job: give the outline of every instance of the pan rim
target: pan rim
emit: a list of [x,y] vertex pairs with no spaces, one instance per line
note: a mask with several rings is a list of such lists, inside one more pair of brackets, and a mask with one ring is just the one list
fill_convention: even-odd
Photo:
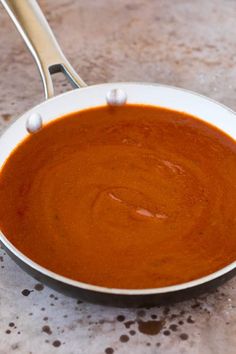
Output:
[[[2,242],[6,248],[24,263],[35,270],[52,279],[71,286],[82,289],[100,293],[104,293],[114,295],[122,295],[129,296],[166,294],[188,289],[205,284],[226,274],[236,268],[236,261],[235,261],[212,273],[188,282],[164,287],[139,289],[128,289],[110,288],[78,281],[61,275],[50,270],[33,261],[25,255],[13,245],[0,230],[0,242]],[[116,82],[112,83],[105,83],[93,85],[63,93],[37,105],[21,115],[21,117],[27,115],[31,112],[36,110],[45,103],[54,101],[63,96],[64,97],[76,91],[83,91],[101,87],[101,86],[112,87],[119,85],[126,86],[134,85],[143,86],[156,86],[166,88],[183,92],[197,96],[212,103],[234,115],[236,115],[234,111],[223,104],[193,91],[168,85],[151,83],[127,82]],[[6,128],[8,130],[15,122]],[[4,132],[0,139],[4,136]],[[59,116],[55,119],[61,118]]]
[[96,292],[117,295],[125,295],[129,296],[138,295],[149,295],[164,294],[171,293],[196,287],[207,283],[224,275],[228,273],[236,268],[236,261],[235,261],[220,269],[212,273],[197,279],[187,282],[169,286],[163,287],[154,288],[136,289],[128,289],[112,288],[96,285],[91,284],[84,282],[78,281],[59,274],[48,269],[42,266],[25,255],[10,242],[0,230],[0,240],[6,248],[25,264],[44,275],[52,279],[71,286],[82,289]]

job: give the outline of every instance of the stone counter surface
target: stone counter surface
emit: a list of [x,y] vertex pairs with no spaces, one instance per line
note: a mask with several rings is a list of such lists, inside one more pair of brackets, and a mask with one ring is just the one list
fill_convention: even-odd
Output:
[[[197,91],[236,109],[236,0],[174,0],[96,0],[41,0],[40,3],[62,47],[76,69],[88,84],[117,81],[139,81],[164,83]],[[62,295],[39,283],[25,273],[0,248],[0,354],[15,353],[30,354],[52,353],[79,354],[113,354],[153,354],[158,353],[167,354],[236,354],[236,277],[210,295],[204,295],[196,299],[170,306],[139,309],[120,309],[88,304]],[[22,113],[43,100],[43,91],[37,70],[23,43],[2,7],[0,12],[0,127],[2,131]],[[60,74],[56,80],[58,92],[69,88]]]

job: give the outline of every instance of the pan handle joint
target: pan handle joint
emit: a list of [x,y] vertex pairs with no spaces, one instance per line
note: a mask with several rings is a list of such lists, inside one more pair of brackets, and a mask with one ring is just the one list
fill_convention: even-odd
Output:
[[57,41],[54,36],[52,31],[36,0],[1,0],[3,5],[14,23],[17,29],[23,38],[27,46],[35,60],[39,70],[43,83],[46,100],[54,96],[54,89],[51,75],[58,72],[63,72],[74,87],[85,87],[86,85],[84,81],[83,81],[73,68],[64,55]]

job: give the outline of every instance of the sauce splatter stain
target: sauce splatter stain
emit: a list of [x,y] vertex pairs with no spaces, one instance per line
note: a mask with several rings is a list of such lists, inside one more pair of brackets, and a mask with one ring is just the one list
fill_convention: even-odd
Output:
[[42,291],[44,289],[44,285],[40,283],[36,283],[38,284],[35,284],[34,289],[38,291]]
[[58,340],[56,340],[52,343],[54,347],[59,347],[61,344],[62,343]]
[[117,317],[117,321],[122,322],[125,320],[125,316],[121,315],[118,315]]
[[114,349],[110,347],[109,347],[105,349],[105,353],[108,354],[113,354],[114,353]]
[[188,339],[188,335],[184,333],[180,334],[180,339],[183,340],[187,340]]
[[129,336],[125,335],[121,335],[120,338],[120,342],[125,343],[129,341]]
[[126,321],[124,324],[127,329],[129,329],[131,325],[132,325],[136,322],[134,321]]
[[129,331],[130,335],[132,335],[132,336],[136,334],[136,331],[132,330]]
[[10,322],[9,325],[9,327],[14,327],[15,324],[12,322]]
[[29,291],[31,290],[25,289],[23,290],[21,291],[23,292],[21,292],[23,296],[29,296],[29,294],[34,290]]
[[9,121],[11,117],[11,115],[7,113],[3,114],[2,115],[4,121]]
[[44,332],[48,334],[49,335],[53,334],[52,333],[51,328],[47,325],[46,325],[42,327],[42,332]]
[[176,314],[172,314],[170,318],[173,319],[177,318],[179,316]]
[[155,335],[159,333],[163,327],[164,323],[165,322],[161,320],[159,321],[145,321],[139,320],[138,323],[138,328],[141,333],[149,335]]
[[163,331],[163,334],[166,336],[168,336],[172,333],[168,330],[164,330],[166,331]]
[[172,324],[169,326],[170,330],[175,331],[173,332],[177,331],[178,327],[176,324]]
[[165,307],[163,313],[164,314],[166,315],[169,314],[170,310],[168,307]]
[[11,332],[9,329],[5,331],[6,334],[10,334]]
[[195,323],[195,322],[191,317],[190,315],[187,319],[187,322],[193,324],[191,323]]
[[153,314],[151,316],[152,319],[157,319],[157,315]]

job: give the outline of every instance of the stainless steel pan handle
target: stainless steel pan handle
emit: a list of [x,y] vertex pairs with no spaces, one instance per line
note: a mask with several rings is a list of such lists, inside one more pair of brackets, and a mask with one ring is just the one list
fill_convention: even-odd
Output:
[[66,75],[74,87],[83,87],[87,85],[84,82],[75,71],[62,52],[59,45],[54,36],[51,29],[36,0],[1,0],[1,1],[25,42],[36,62],[40,72],[43,83],[46,99],[52,97],[54,94],[53,84],[51,74],[62,72]]

